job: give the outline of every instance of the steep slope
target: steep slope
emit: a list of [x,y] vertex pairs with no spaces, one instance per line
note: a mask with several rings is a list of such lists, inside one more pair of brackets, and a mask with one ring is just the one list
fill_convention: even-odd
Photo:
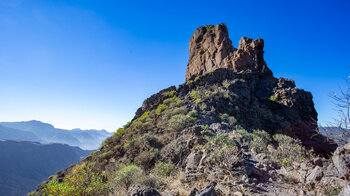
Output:
[[[208,25],[197,29],[190,41],[190,56],[186,76],[186,82],[177,88],[173,86],[165,89],[145,100],[130,123],[126,125],[105,141],[100,150],[93,153],[79,164],[64,171],[40,185],[34,195],[57,193],[64,195],[74,194],[87,195],[178,195],[259,195],[282,195],[321,194],[325,193],[325,186],[330,187],[326,191],[338,191],[346,185],[348,179],[350,148],[338,149],[332,159],[327,159],[337,146],[317,132],[317,112],[315,111],[311,93],[297,88],[292,80],[281,78],[275,78],[263,59],[263,41],[243,37],[237,50],[233,47],[224,23],[216,26]],[[68,179],[80,179],[76,173],[82,173],[86,176],[94,176],[81,181],[72,182]],[[68,187],[75,187],[74,191],[64,192]]]
[[[22,140],[26,140],[27,135],[34,135],[35,138],[39,138],[36,140],[30,139],[26,141],[38,141],[44,143],[60,143],[67,144],[73,146],[77,146],[83,149],[90,150],[94,150],[100,148],[101,143],[108,137],[112,134],[104,130],[86,130],[76,129],[70,130],[58,129],[50,124],[38,121],[32,120],[33,121],[13,122],[0,122],[0,126],[20,130],[16,132],[18,139]],[[13,137],[8,137],[11,135],[2,135],[2,132],[0,132],[0,138],[5,139],[13,139]]]
[[46,179],[57,171],[65,168],[72,164],[79,162],[82,157],[86,157],[92,151],[84,151],[79,148],[61,144],[42,144],[33,142],[21,141],[16,141],[0,140],[0,195],[5,195],[9,196],[14,195],[18,196],[21,195],[25,195],[29,192],[34,190],[37,185],[42,181]]

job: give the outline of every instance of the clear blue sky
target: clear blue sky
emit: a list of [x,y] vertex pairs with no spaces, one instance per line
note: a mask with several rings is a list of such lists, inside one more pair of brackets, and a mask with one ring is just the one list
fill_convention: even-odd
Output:
[[188,42],[195,29],[206,24],[226,23],[235,48],[242,36],[265,39],[265,60],[275,76],[291,78],[295,80],[298,87],[312,92],[321,123],[330,120],[335,113],[328,96],[331,91],[340,88],[349,73],[350,41],[350,3],[346,1],[261,1],[129,1],[78,0],[0,0],[0,121],[15,121],[35,119],[50,123],[61,128],[102,128],[112,131],[129,121],[144,99],[164,88],[184,83],[188,54]]

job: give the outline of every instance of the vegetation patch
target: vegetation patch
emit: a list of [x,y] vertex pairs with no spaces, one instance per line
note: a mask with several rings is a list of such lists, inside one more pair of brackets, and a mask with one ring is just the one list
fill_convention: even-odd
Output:
[[241,136],[240,140],[242,144],[248,146],[250,150],[252,150],[256,152],[257,153],[265,152],[267,147],[267,145],[271,143],[271,138],[269,134],[265,131],[261,130],[255,130],[251,132],[249,132],[243,129],[236,130]]
[[208,148],[211,152],[210,154],[211,160],[214,164],[218,164],[227,168],[228,169],[232,168],[234,166],[238,163],[239,159],[238,158],[239,150],[239,146],[237,146],[236,142],[232,139],[226,134],[218,134],[205,145],[204,148]]
[[274,102],[278,102],[279,100],[278,96],[272,95],[271,95],[269,99],[270,101]]
[[292,166],[293,161],[299,162],[303,162],[312,158],[312,154],[313,150],[307,150],[302,146],[300,141],[288,136],[281,134],[276,134],[272,137],[278,144],[278,148],[271,155],[272,160],[273,160],[283,166],[288,167]]
[[155,171],[158,175],[165,176],[169,176],[172,171],[174,167],[174,166],[171,162],[167,163],[163,162],[159,162],[155,164]]
[[105,183],[103,183],[102,176],[97,173],[93,172],[92,169],[85,164],[81,164],[76,166],[69,175],[64,178],[63,182],[51,181],[47,184],[45,186],[43,195],[48,196],[52,196],[56,195],[67,196],[75,195],[79,196],[92,195],[101,195],[107,191],[107,187]]
[[142,175],[143,172],[142,169],[134,164],[131,164],[127,165],[120,165],[120,167],[118,171],[117,172],[116,176],[113,180],[114,188],[125,188],[127,191],[127,188],[138,181]]
[[134,138],[129,140],[125,142],[124,147],[125,150],[130,150],[134,148],[140,144],[141,144],[142,140],[142,137],[136,137],[138,138]]

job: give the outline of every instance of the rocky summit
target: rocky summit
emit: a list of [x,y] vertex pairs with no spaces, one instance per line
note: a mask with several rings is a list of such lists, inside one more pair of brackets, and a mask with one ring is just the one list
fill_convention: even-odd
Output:
[[200,27],[196,30],[191,38],[189,46],[190,48],[190,54],[188,65],[187,64],[186,80],[189,80],[193,76],[200,74],[204,74],[219,68],[226,68],[234,71],[235,72],[257,72],[270,74],[272,73],[265,63],[263,55],[264,53],[263,49],[264,45],[264,41],[260,39],[253,40],[243,36],[240,41],[237,49],[232,46],[232,42],[229,38],[227,28],[225,24],[219,24],[215,26],[208,25]]
[[156,93],[144,101],[132,120],[105,141],[99,150],[95,152],[79,163],[59,172],[40,185],[32,195],[130,195],[134,196],[159,195],[170,196],[265,195],[350,195],[350,144],[337,148],[333,141],[321,135],[317,130],[317,116],[311,93],[297,88],[293,80],[274,77],[264,60],[263,39],[242,38],[237,49],[233,47],[225,24],[200,26],[190,39],[190,55],[186,75],[186,82],[177,87],[173,86]]

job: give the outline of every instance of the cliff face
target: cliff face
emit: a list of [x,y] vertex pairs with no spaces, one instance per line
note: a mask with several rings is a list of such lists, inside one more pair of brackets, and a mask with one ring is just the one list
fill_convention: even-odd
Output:
[[[314,107],[311,93],[297,88],[293,80],[281,78],[275,78],[263,59],[263,41],[259,39],[242,38],[237,49],[233,48],[225,25],[198,27],[190,41],[190,56],[186,76],[186,82],[178,87],[172,86],[153,95],[144,101],[131,122],[127,124],[104,142],[99,151],[93,153],[79,164],[59,173],[40,186],[34,195],[57,193],[57,189],[66,184],[78,173],[77,169],[84,167],[88,171],[93,171],[102,176],[103,181],[99,181],[87,179],[82,181],[83,186],[78,186],[80,193],[95,195],[212,195],[272,195],[319,195],[324,193],[323,187],[330,186],[336,190],[345,186],[349,177],[350,143],[346,148],[336,151],[332,159],[326,159],[337,147],[317,132],[317,113]],[[100,186],[109,188],[101,191]],[[74,190],[63,186],[65,190]],[[83,179],[79,175],[75,178]]]
[[258,72],[272,74],[272,73],[268,68],[263,58],[264,53],[263,49],[264,45],[264,41],[260,39],[253,40],[242,36],[237,49],[232,46],[232,42],[229,38],[227,28],[225,24],[219,24],[215,26],[208,25],[200,27],[196,30],[191,38],[189,46],[189,51],[190,55],[186,75],[186,81],[190,79],[193,75],[204,74],[218,68],[227,68],[236,72]]

